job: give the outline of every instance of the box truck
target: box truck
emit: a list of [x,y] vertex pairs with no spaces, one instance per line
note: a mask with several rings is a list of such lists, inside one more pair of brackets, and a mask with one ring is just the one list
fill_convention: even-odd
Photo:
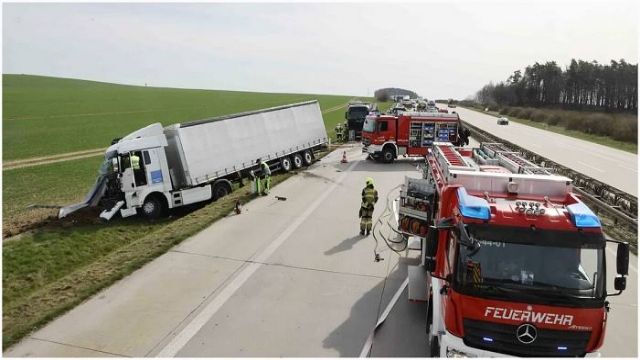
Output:
[[163,128],[160,123],[154,123],[113,142],[107,150],[95,184],[81,203],[60,208],[58,216],[62,218],[80,209],[90,206],[100,206],[103,210],[100,216],[109,221],[118,211],[123,218],[140,213],[149,218],[159,217],[169,209],[222,197],[232,192],[232,182],[241,182],[260,166],[256,161],[260,158],[272,168],[286,171],[312,164],[315,152],[326,145],[328,139],[318,101],[306,102],[177,124]]

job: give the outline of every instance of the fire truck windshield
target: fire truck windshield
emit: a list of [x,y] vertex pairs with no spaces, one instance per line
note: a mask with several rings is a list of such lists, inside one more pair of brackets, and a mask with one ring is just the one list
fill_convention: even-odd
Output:
[[365,120],[363,127],[363,131],[366,132],[374,132],[375,130],[376,125],[376,121],[374,117],[367,117]]
[[468,235],[478,245],[470,246],[460,243],[457,259],[455,286],[463,293],[551,304],[570,304],[578,298],[583,304],[585,299],[604,300],[604,241],[601,234],[587,234],[580,232],[537,230],[526,228],[512,228],[482,225],[467,226]]

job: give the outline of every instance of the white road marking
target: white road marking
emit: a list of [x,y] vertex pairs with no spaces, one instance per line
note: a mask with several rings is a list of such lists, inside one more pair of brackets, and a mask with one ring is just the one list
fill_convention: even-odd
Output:
[[638,170],[633,168],[628,167],[626,166],[618,165],[619,167],[632,171],[636,173],[638,173]]
[[597,171],[604,173],[604,171],[599,168],[593,166],[588,164],[581,161],[578,161],[576,162],[582,165],[590,168]]
[[371,349],[373,338],[375,334],[375,330],[384,322],[396,303],[400,296],[408,285],[409,278],[407,277],[401,285],[379,318],[373,330],[370,334],[365,343],[359,356],[360,358],[367,357]]
[[249,261],[253,261],[243,270],[196,316],[155,356],[157,357],[174,357],[200,330],[216,313],[237,290],[259,269],[262,265],[289,237],[311,214],[346,177],[348,173],[360,162],[354,161],[343,174],[322,194],[293,222],[263,251],[256,257]]

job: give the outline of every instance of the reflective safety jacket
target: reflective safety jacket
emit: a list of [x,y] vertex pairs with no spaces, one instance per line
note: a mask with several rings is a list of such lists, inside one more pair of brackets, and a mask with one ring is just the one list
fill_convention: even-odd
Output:
[[362,191],[362,203],[361,207],[367,209],[372,209],[377,201],[378,201],[378,193],[376,189],[372,186],[366,186]]

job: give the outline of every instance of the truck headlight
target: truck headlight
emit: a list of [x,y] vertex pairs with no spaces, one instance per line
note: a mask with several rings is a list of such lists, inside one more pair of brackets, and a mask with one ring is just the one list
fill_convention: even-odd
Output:
[[466,352],[449,347],[448,348],[447,346],[446,357],[451,358],[456,358],[471,357],[475,357],[474,355],[466,353]]

